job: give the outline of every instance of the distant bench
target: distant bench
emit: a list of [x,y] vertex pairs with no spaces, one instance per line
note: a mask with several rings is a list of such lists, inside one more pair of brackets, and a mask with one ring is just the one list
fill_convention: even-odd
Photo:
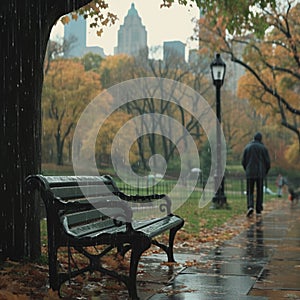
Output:
[[[106,175],[102,176],[53,176],[33,175],[26,178],[26,186],[30,196],[37,192],[45,203],[47,219],[49,272],[50,288],[60,291],[61,285],[65,282],[78,275],[86,272],[99,271],[104,274],[112,276],[126,285],[131,299],[138,299],[136,278],[139,260],[142,254],[153,244],[161,248],[166,252],[169,262],[174,262],[173,247],[174,239],[177,232],[184,224],[184,219],[171,213],[171,200],[165,195],[157,195],[142,196],[138,195],[130,196],[121,192],[111,177]],[[129,273],[124,274],[102,265],[101,258],[115,248],[122,257],[131,249]],[[135,203],[148,203],[160,200],[160,211],[165,212],[162,217],[137,221],[133,219],[133,210],[130,204]],[[68,270],[64,271],[59,269],[58,252],[60,247],[68,247]],[[84,266],[74,268],[75,256],[71,253],[71,248],[85,256],[89,262]],[[169,232],[169,239],[168,246],[159,242],[154,238],[165,232]],[[91,253],[87,247],[103,245],[100,254]]]

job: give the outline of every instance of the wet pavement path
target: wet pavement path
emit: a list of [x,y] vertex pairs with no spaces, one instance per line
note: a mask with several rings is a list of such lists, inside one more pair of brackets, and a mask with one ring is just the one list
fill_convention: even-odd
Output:
[[[166,259],[165,254],[159,253],[148,256],[143,256],[139,264],[138,287],[138,293],[141,300],[264,300],[268,299],[275,300],[300,299],[300,204],[292,208],[286,200],[276,200],[278,204],[272,211],[266,212],[259,219],[255,215],[249,221],[249,227],[238,235],[224,243],[221,247],[213,249],[202,245],[199,253],[175,253],[175,258],[178,263],[174,265],[162,264]],[[122,287],[118,290],[102,292],[100,298],[95,297],[94,299],[109,300],[115,299],[120,300],[128,300],[127,290]]]
[[[161,269],[160,263],[163,259],[160,253],[146,258],[152,270],[148,273],[153,275],[153,280],[147,280],[144,287],[140,287],[140,299],[159,300],[171,299],[176,300],[204,300],[223,299],[237,300],[288,299],[300,299],[300,206],[292,208],[287,204],[259,218],[253,217],[249,228],[231,240],[224,243],[221,247],[207,253],[193,254],[176,254],[176,259],[180,264],[190,260],[196,262],[194,266],[186,267],[168,267],[168,271]],[[154,277],[159,275],[163,277],[158,280]]]

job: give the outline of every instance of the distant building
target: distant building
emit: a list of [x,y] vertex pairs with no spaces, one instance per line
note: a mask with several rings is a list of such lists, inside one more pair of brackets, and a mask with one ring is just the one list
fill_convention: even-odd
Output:
[[[236,95],[238,86],[238,82],[241,77],[245,74],[245,68],[239,64],[232,62],[230,55],[221,52],[221,59],[225,62],[226,66],[226,70],[223,89],[230,91],[234,95]],[[191,50],[189,54],[189,63],[197,63],[197,52],[201,49],[200,42],[199,44],[199,49]],[[235,56],[242,60],[242,56],[245,48],[238,43],[234,48]],[[209,66],[213,59],[211,57],[211,61],[207,61],[208,56],[204,56],[199,54],[199,59]],[[209,33],[205,28],[200,25],[199,30],[202,35],[209,34]],[[205,17],[204,11],[199,10],[199,17],[200,19]],[[211,80],[210,72],[207,73]]]
[[81,14],[76,20],[71,19],[69,23],[64,26],[64,41],[69,45],[66,49],[64,55],[66,58],[79,57],[83,57],[86,53],[91,52],[99,55],[105,57],[103,48],[96,46],[87,47],[86,44],[87,31],[86,28],[87,27],[86,20]]
[[133,56],[138,55],[141,50],[146,51],[148,57],[147,34],[147,32],[137,11],[133,3],[132,3],[127,15],[124,19],[124,24],[120,26],[118,33],[118,39],[117,46],[114,50],[114,54],[122,54],[120,53],[127,54]]
[[64,27],[64,41],[68,44],[71,46],[67,48],[64,55],[69,58],[72,57],[79,57],[83,56],[86,45],[86,20],[81,16],[79,16],[77,20],[75,20],[71,19],[69,23],[67,23]]
[[178,56],[178,58],[184,61],[185,59],[185,45],[183,42],[179,41],[167,41],[163,43],[163,59],[166,60],[167,60],[169,56],[174,56],[174,55]]
[[[222,55],[222,59],[225,61],[226,65],[226,72],[225,76],[226,84],[227,89],[231,91],[232,93],[236,93],[238,88],[238,82],[241,77],[245,74],[245,68],[239,64],[231,61],[231,57],[227,55]],[[244,47],[239,44],[237,45],[233,45],[234,52],[236,57],[242,60],[242,56],[245,49],[245,47]]]
[[189,51],[189,55],[188,60],[189,64],[196,64],[198,63],[200,59],[199,54],[199,50],[197,49],[192,49],[190,50]]
[[92,52],[90,53],[93,53],[99,55],[104,58],[106,56],[104,52],[104,49],[102,47],[94,46],[89,46],[85,48],[84,53],[84,54]]

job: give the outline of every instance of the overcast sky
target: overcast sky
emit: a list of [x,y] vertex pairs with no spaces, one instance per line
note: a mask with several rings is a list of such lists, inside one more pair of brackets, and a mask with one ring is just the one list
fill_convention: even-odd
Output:
[[[180,40],[187,45],[187,51],[191,48],[196,48],[196,43],[191,43],[189,40],[193,33],[194,24],[192,19],[199,17],[199,10],[196,6],[192,8],[175,3],[171,8],[160,8],[161,0],[108,0],[110,11],[116,14],[119,19],[116,24],[110,27],[105,27],[102,36],[98,37],[93,30],[88,27],[87,42],[87,46],[99,46],[103,48],[106,55],[113,55],[114,48],[117,44],[117,32],[122,24],[124,23],[124,18],[127,14],[133,2],[137,11],[142,20],[142,23],[146,28],[148,35],[148,46],[162,46],[164,41]],[[63,34],[62,25],[59,23],[53,30],[51,36],[52,39]]]

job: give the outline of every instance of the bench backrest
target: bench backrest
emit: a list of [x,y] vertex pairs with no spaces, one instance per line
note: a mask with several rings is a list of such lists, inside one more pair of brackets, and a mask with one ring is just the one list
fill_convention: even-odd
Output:
[[50,176],[36,175],[40,180],[44,182],[45,186],[49,187],[55,197],[60,198],[65,201],[83,198],[88,197],[92,197],[102,195],[102,196],[111,195],[112,192],[119,192],[119,190],[111,177],[107,175],[101,176]]
[[47,211],[47,221],[54,225],[54,227],[59,227],[58,223],[63,223],[66,231],[74,235],[80,235],[90,233],[97,229],[106,228],[124,222],[130,222],[132,217],[132,211],[128,204],[117,196],[120,191],[111,177],[106,175],[102,176],[54,176],[35,175],[27,177],[26,181],[29,190],[39,189]]

